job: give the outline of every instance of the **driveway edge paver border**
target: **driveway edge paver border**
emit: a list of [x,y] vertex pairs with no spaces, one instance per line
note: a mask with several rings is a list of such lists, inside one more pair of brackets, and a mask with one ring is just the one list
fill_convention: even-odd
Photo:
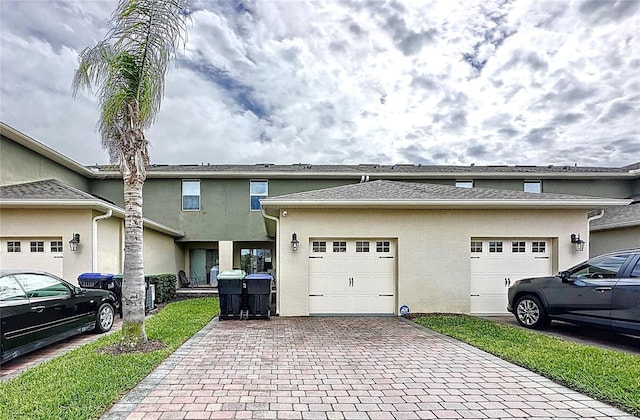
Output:
[[160,364],[152,370],[152,372],[139,383],[126,393],[99,419],[104,420],[115,420],[126,419],[134,408],[152,391],[157,387],[161,382],[182,359],[191,352],[200,341],[218,324],[219,320],[217,315],[204,327],[182,345]]

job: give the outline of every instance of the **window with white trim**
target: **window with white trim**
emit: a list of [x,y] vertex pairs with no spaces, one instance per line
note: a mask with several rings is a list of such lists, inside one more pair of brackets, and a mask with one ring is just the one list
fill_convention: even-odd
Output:
[[542,192],[542,188],[541,181],[538,180],[534,181],[527,181],[525,180],[523,184],[523,191],[525,192],[536,193],[540,193]]
[[502,253],[503,251],[503,242],[501,241],[490,241],[489,244],[489,252],[492,253]]
[[333,252],[336,253],[343,253],[347,252],[347,245],[346,241],[334,241],[333,244]]
[[251,211],[260,211],[260,199],[264,199],[268,197],[268,180],[250,180],[250,207]]
[[473,180],[460,180],[462,181],[457,181],[455,182],[455,186],[461,188],[473,188]]
[[10,253],[20,253],[21,251],[21,242],[19,241],[8,241],[7,244],[7,252]]
[[201,206],[200,180],[182,180],[182,211],[199,211]]
[[544,241],[533,241],[532,244],[532,252],[535,253],[545,253],[546,251],[546,242]]
[[50,248],[52,253],[59,253],[63,252],[63,242],[61,241],[51,241],[50,244]]
[[522,253],[526,252],[526,242],[522,241],[512,241],[512,253]]
[[482,241],[471,241],[470,245],[470,249],[471,253],[481,253],[482,251],[483,244]]
[[326,241],[313,241],[312,244],[312,250],[313,252],[324,253],[326,252]]
[[370,246],[368,241],[356,241],[356,253],[366,253],[370,252]]
[[30,251],[33,253],[44,253],[44,241],[30,241]]
[[376,244],[376,252],[381,253],[386,253],[390,252],[390,242],[388,241],[377,241]]

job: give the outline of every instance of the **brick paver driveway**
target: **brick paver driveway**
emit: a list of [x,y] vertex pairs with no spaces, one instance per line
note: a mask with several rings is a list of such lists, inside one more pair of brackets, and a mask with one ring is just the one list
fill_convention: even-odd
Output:
[[437,334],[395,317],[311,317],[307,318],[274,318],[270,321],[215,321],[188,342],[108,412],[102,419],[139,418],[200,419],[218,418],[319,419],[417,419],[456,418],[473,419],[526,418],[547,419],[634,418],[616,409],[577,393],[530,372],[454,340]]

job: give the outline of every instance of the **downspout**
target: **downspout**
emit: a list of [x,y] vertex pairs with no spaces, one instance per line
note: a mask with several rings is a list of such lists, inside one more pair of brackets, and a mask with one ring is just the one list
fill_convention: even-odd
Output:
[[94,217],[92,220],[92,235],[93,239],[92,248],[92,272],[97,272],[98,270],[98,221],[104,219],[110,218],[112,215],[112,210],[108,208],[107,213],[102,215]]
[[265,212],[264,208],[261,207],[261,212],[264,218],[272,220],[276,223],[276,281],[276,314],[279,314],[281,293],[280,292],[280,281],[279,277],[280,267],[280,237],[279,218],[267,215]]
[[605,213],[605,209],[601,209],[599,214],[589,217],[587,223],[588,230],[589,236],[589,247],[591,244],[590,245],[591,239],[590,234],[591,232],[590,227],[590,223],[594,220],[596,220],[603,217]]

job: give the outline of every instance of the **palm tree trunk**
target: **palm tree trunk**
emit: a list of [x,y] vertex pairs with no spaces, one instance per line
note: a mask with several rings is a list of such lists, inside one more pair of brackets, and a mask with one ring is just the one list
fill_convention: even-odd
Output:
[[142,212],[143,204],[142,192],[143,188],[143,182],[138,180],[131,182],[125,178],[124,183],[125,215],[125,251],[123,281],[122,289],[123,321],[121,344],[122,349],[132,349],[142,342],[147,341],[144,323],[145,315],[145,298],[146,290],[143,261],[143,216]]
[[127,116],[126,121],[127,127],[122,134],[120,151],[122,152],[120,170],[123,177],[125,210],[125,253],[122,292],[123,316],[123,323],[121,341],[121,349],[134,349],[141,343],[147,341],[144,322],[145,318],[146,287],[144,275],[143,252],[143,187],[146,176],[146,168],[148,161],[147,141],[140,127],[139,108],[135,101],[127,105]]

